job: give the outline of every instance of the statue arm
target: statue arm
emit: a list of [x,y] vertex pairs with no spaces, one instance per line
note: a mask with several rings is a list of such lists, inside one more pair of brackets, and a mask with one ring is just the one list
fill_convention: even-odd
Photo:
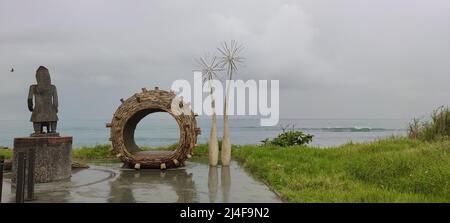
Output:
[[53,91],[53,104],[55,108],[57,114],[58,112],[58,105],[59,107],[58,100],[58,96],[56,86],[54,86]]
[[34,89],[33,85],[31,86],[30,87],[28,97],[27,103],[28,101],[28,107],[29,111],[33,112],[32,111],[34,110],[33,105],[33,101]]

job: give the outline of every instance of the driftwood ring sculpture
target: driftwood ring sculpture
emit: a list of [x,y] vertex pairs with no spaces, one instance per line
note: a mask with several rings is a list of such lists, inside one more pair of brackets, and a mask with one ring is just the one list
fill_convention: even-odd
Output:
[[[139,169],[159,169],[174,168],[184,166],[185,160],[191,157],[193,148],[196,146],[197,136],[201,133],[197,125],[194,113],[190,109],[188,114],[175,114],[171,108],[174,102],[178,103],[179,107],[189,108],[189,104],[183,104],[182,97],[177,97],[174,92],[161,90],[157,87],[153,90],[148,90],[143,87],[142,92],[135,94],[126,100],[121,99],[122,103],[116,111],[112,119],[111,123],[107,123],[106,127],[110,128],[110,140],[112,143],[112,152],[124,163],[124,167]],[[144,151],[135,143],[134,135],[137,124],[145,117],[153,112],[167,112],[176,120],[179,126],[180,136],[177,148],[173,151]]]

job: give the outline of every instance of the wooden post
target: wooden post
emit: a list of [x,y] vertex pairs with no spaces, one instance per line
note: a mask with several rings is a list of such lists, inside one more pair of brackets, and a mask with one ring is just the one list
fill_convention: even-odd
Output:
[[35,174],[35,162],[36,152],[36,148],[31,148],[28,150],[27,159],[28,163],[27,168],[27,172],[26,170],[27,176],[27,196],[26,200],[29,201],[35,200],[34,199],[34,194]]
[[19,152],[18,155],[18,160],[16,178],[16,203],[24,203],[24,197],[25,187],[24,183],[25,179],[26,159],[26,153],[24,152]]
[[4,160],[4,156],[0,156],[0,202],[1,204],[2,194],[3,178]]

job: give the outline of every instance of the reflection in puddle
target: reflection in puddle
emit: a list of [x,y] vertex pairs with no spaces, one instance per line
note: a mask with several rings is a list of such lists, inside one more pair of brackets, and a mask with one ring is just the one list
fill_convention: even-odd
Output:
[[217,196],[218,178],[218,171],[217,167],[211,167],[210,165],[209,169],[208,178],[208,188],[209,202],[211,203],[215,203],[216,201]]
[[230,167],[228,166],[226,167],[222,167],[221,170],[221,178],[222,194],[222,198],[223,198],[222,202],[227,203],[229,202],[229,195],[231,184],[231,180]]
[[[204,203],[249,202],[280,202],[279,198],[265,185],[249,176],[236,162],[231,162],[230,167],[210,167],[206,164],[194,163],[187,163],[186,167],[179,169],[170,169],[162,172],[158,170],[142,170],[138,171],[118,168],[120,164],[109,164],[94,166],[88,169],[74,171],[70,181],[36,184],[36,202],[95,202],[131,203],[138,202],[200,202]],[[2,202],[14,202],[14,191],[8,178],[4,183]]]
[[183,168],[179,170],[169,170],[162,172],[159,170],[142,170],[138,171],[132,170],[122,170],[118,178],[111,183],[111,188],[109,202],[151,202],[195,202],[196,196],[195,184],[192,178],[192,174],[188,174]]

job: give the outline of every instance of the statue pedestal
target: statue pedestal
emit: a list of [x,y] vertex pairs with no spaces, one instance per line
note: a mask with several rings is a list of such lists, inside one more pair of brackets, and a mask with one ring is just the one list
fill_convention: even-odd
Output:
[[35,183],[42,183],[55,181],[68,179],[71,177],[72,149],[72,137],[45,136],[47,137],[23,137],[14,139],[13,160],[13,168],[12,166],[13,174],[12,179],[14,183],[17,166],[18,153],[22,151],[27,152],[29,148],[36,148],[35,161]]

